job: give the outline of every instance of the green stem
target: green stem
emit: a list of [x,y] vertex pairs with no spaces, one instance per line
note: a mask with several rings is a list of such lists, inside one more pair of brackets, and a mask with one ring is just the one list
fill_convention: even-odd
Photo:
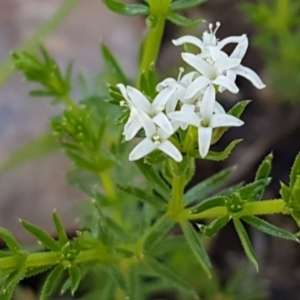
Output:
[[[62,256],[60,252],[44,252],[40,253],[36,253],[28,254],[27,258],[25,262],[25,268],[42,267],[53,266],[58,264]],[[108,256],[99,255],[99,253],[103,253],[103,247],[99,248],[95,248],[90,250],[84,250],[79,253],[75,260],[76,263],[81,264],[81,263],[98,262],[107,263],[108,259]],[[17,255],[13,256],[0,258],[0,271],[10,270],[14,270],[19,267],[20,263],[20,257]]]
[[144,40],[143,47],[142,61],[141,62],[138,80],[143,72],[147,73],[150,69],[152,64],[155,64],[160,48],[165,26],[166,16],[169,11],[171,0],[162,0],[160,1],[154,0],[149,1],[150,13],[149,17],[147,21],[148,27],[148,33]]
[[[253,202],[245,204],[243,210],[237,214],[238,217],[250,215],[265,215],[270,214],[281,213],[284,211],[285,203],[282,199],[277,199],[275,200],[266,200],[258,202]],[[228,209],[225,207],[216,207],[200,213],[196,214],[192,214],[187,210],[183,213],[182,218],[192,220],[202,219],[209,218],[217,218],[224,215],[228,214]]]
[[185,182],[185,175],[175,175],[174,173],[173,177],[172,188],[172,196],[169,204],[168,213],[171,216],[177,218],[180,213],[181,213],[184,206],[183,198]]
[[99,177],[102,184],[104,190],[108,198],[112,201],[113,201],[117,200],[117,196],[115,190],[115,189],[110,176],[108,172],[101,172],[100,174],[99,172]]

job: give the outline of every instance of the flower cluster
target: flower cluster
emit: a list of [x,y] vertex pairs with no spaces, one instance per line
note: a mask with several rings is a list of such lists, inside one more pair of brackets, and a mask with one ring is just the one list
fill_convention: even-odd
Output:
[[[228,37],[220,41],[216,37],[216,32],[220,25],[218,21],[213,32],[213,25],[209,24],[209,32],[204,32],[202,39],[191,36],[185,36],[173,41],[174,45],[192,44],[199,48],[199,54],[182,53],[182,59],[195,70],[182,76],[184,71],[181,67],[178,79],[170,78],[165,79],[157,85],[156,89],[158,93],[154,100],[150,101],[145,95],[135,88],[121,84],[117,85],[124,98],[120,105],[127,105],[130,110],[130,115],[123,132],[125,140],[132,140],[140,130],[144,129],[146,137],[133,149],[129,156],[129,160],[137,160],[147,155],[156,149],[161,150],[176,161],[182,161],[181,151],[170,141],[170,137],[180,128],[186,131],[191,125],[198,129],[198,149],[202,158],[206,157],[211,144],[214,129],[221,127],[241,126],[245,123],[237,118],[226,113],[224,109],[216,99],[216,94],[227,90],[236,94],[239,90],[235,82],[237,75],[242,76],[249,80],[256,88],[261,89],[265,87],[259,76],[252,70],[240,64],[245,54],[248,46],[248,39],[246,35]],[[233,52],[229,55],[221,50],[229,43],[237,44]]]

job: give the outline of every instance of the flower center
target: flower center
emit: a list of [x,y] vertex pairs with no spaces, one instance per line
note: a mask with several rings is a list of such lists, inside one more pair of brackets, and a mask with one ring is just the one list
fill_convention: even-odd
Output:
[[153,143],[158,146],[160,143],[161,145],[161,137],[158,135],[153,135],[152,138]]
[[210,125],[210,120],[205,120],[204,118],[201,122],[201,126],[204,127],[209,127]]

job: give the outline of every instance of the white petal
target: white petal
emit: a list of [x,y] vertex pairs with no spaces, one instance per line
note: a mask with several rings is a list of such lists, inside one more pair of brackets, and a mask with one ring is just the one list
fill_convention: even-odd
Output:
[[172,133],[173,135],[173,128],[171,123],[168,118],[165,114],[161,112],[161,113],[158,114],[153,118],[152,119],[153,122],[165,131],[171,135]]
[[168,115],[172,120],[175,120],[180,122],[187,123],[194,126],[198,127],[200,123],[200,119],[198,115],[196,113],[192,112],[187,112],[175,111],[177,112],[173,112]]
[[211,83],[206,90],[201,104],[200,107],[201,114],[204,120],[210,120],[212,116],[215,104],[215,89],[213,85]]
[[210,78],[213,72],[213,67],[208,63],[199,57],[196,56],[196,55],[189,53],[182,53],[182,57],[185,62],[186,62],[194,68],[203,75],[209,78]]
[[178,97],[175,95],[174,94],[173,98],[169,99],[169,100],[166,104],[165,106],[166,114],[168,114],[175,111],[177,103],[178,103]]
[[219,59],[221,55],[221,53],[220,49],[216,46],[209,46],[207,47],[210,53],[212,60],[215,61]]
[[196,95],[205,87],[209,84],[210,84],[211,80],[205,76],[201,76],[197,78],[187,87],[184,97],[184,99],[190,99]]
[[244,57],[248,47],[249,41],[248,43],[248,39],[246,35],[241,36],[244,37],[238,44],[230,56],[231,58],[235,58],[242,59]]
[[265,87],[265,85],[261,80],[257,74],[252,70],[251,69],[241,65],[233,69],[235,70],[236,74],[244,77],[250,81],[256,88],[261,89]]
[[165,153],[176,161],[178,162],[182,160],[182,156],[178,149],[170,142],[171,141],[166,140],[165,141],[161,143],[158,147],[158,149],[159,149]]
[[235,117],[228,114],[214,114],[211,120],[211,124],[210,124],[212,128],[223,127],[237,127],[243,125],[244,123],[243,121]]
[[156,89],[159,92],[163,90],[165,88],[171,85],[176,84],[177,84],[177,81],[173,78],[167,78],[165,79],[161,82],[157,84]]
[[240,59],[234,58],[223,58],[221,59],[215,63],[215,66],[219,74],[222,73],[227,70],[231,69],[240,65],[241,61]]
[[218,42],[217,46],[221,49],[226,45],[230,43],[240,43],[244,39],[246,35],[245,34],[241,36],[234,36],[228,37],[224,39],[223,40]]
[[134,117],[125,124],[128,125],[124,127],[124,130],[125,140],[128,141],[135,137],[135,136],[137,133],[142,127],[142,125],[138,117]]
[[212,134],[212,128],[208,127],[199,127],[198,132],[198,138],[199,152],[202,158],[204,158],[207,154],[209,150],[211,142]]
[[227,89],[231,92],[234,93],[238,93],[239,90],[237,86],[234,81],[232,81],[229,77],[222,75],[220,75],[212,82],[216,85],[218,85]]
[[180,81],[181,84],[185,87],[187,87],[194,79],[194,77],[195,79],[198,74],[199,76],[198,72],[192,71],[194,72],[187,73],[189,74],[184,75]]
[[128,97],[127,90],[124,84],[121,83],[116,85],[119,89],[121,93],[128,102],[130,102],[129,95]]
[[177,46],[182,45],[187,43],[192,44],[196,46],[201,49],[203,49],[203,44],[201,40],[193,36],[188,35],[177,39],[173,40],[172,41],[175,46]]
[[142,125],[142,126],[144,129],[147,137],[151,137],[156,131],[156,127],[153,121],[145,112],[141,111],[140,111],[138,115],[139,120]]
[[152,103],[153,110],[157,110],[160,111],[164,110],[165,105],[167,102],[173,95],[176,89],[176,87],[172,86],[168,86],[170,87],[166,87],[165,89],[158,93],[158,95],[157,95]]
[[135,107],[144,111],[147,112],[151,110],[151,105],[147,98],[138,90],[137,89],[130,86],[128,86],[127,89],[127,91],[131,101]]
[[222,106],[219,102],[215,101],[214,106],[214,112],[217,114],[226,114],[226,112]]
[[184,112],[184,111],[187,112],[195,112],[195,105],[193,104],[183,104],[181,108],[181,111]]
[[132,161],[137,160],[145,156],[153,151],[157,148],[155,144],[148,138],[145,138],[133,149],[129,155],[129,160]]

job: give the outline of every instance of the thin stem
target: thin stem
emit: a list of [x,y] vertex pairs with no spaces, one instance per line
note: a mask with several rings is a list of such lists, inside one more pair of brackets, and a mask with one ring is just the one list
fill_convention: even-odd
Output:
[[173,177],[172,188],[172,196],[169,205],[168,212],[170,216],[175,217],[176,217],[181,213],[184,206],[183,199],[184,190],[185,182],[185,175],[175,175],[174,173]]
[[171,0],[161,0],[160,2],[156,0],[151,0],[153,1],[149,1],[150,11],[150,15],[147,21],[148,29],[148,33],[144,40],[143,47],[142,61],[141,62],[138,80],[143,72],[147,73],[150,69],[152,64],[155,65],[161,44],[165,26],[166,16],[169,11]]
[[112,201],[116,201],[117,199],[117,197],[113,183],[110,176],[108,172],[101,172],[100,174],[99,172],[99,177],[102,184],[105,192],[108,198]]
[[[236,215],[239,217],[249,215],[265,215],[269,214],[282,213],[284,210],[285,204],[282,199],[276,199],[274,200],[266,200],[258,202],[253,202],[245,204],[243,210]],[[192,220],[210,218],[216,218],[227,214],[229,210],[225,207],[215,207],[217,208],[210,209],[206,211],[196,214],[192,214],[186,210],[182,216],[182,218]]]

